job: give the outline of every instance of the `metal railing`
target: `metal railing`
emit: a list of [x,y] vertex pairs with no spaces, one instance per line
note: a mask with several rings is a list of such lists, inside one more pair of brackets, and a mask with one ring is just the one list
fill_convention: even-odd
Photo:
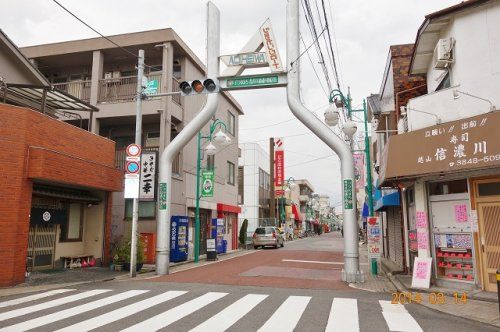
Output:
[[82,100],[88,102],[90,101],[91,81],[87,80],[88,81],[77,81],[62,83],[53,84],[54,87],[62,91],[69,93],[69,94]]
[[[172,92],[178,92],[180,91],[179,86],[180,82],[174,77],[172,79]],[[181,106],[181,96],[179,95],[173,95],[172,97],[172,101],[173,101],[179,105]]]
[[137,76],[129,76],[125,77],[105,79],[99,80],[98,98],[98,102],[109,102],[130,101],[135,99],[137,84]]

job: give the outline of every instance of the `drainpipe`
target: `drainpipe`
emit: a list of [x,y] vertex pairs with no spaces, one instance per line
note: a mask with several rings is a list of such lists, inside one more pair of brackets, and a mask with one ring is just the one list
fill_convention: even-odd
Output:
[[352,187],[355,183],[354,178],[354,161],[350,147],[327,126],[321,121],[309,110],[303,105],[300,99],[299,54],[300,50],[299,41],[299,0],[289,0],[287,6],[287,63],[289,67],[288,72],[287,98],[289,107],[294,115],[308,128],[315,134],[339,156],[341,163],[342,187],[346,182],[351,184],[351,190],[350,197],[346,198],[351,201],[352,205],[347,206],[344,196],[343,212],[344,222],[344,269],[342,272],[342,280],[349,282],[363,282],[363,276],[359,269],[358,231],[356,201],[355,192]]
[[[160,158],[159,181],[159,198],[157,224],[156,268],[157,275],[165,275],[169,273],[170,253],[170,227],[172,188],[172,164],[175,157],[188,142],[210,121],[217,111],[219,97],[218,93],[207,94],[207,101],[203,108],[167,146],[161,154]],[[219,74],[220,30],[220,13],[218,9],[212,2],[208,2],[207,5],[207,77],[212,78],[215,82]]]

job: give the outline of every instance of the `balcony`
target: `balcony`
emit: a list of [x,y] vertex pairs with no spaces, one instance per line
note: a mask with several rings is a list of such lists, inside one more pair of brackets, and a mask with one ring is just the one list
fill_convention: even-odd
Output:
[[53,86],[58,89],[65,92],[86,102],[90,102],[91,86],[91,81],[75,81],[71,82],[54,84]]
[[[120,148],[115,151],[115,166],[116,168],[124,170],[125,166],[126,158],[126,149],[124,148]],[[172,173],[176,175],[181,175],[182,173],[181,157],[180,153],[179,153],[174,160],[172,164]],[[158,159],[157,159],[159,162],[159,147],[144,147],[141,149],[145,152],[148,152],[153,151],[158,153]]]
[[459,98],[455,99],[453,95],[453,90],[462,90],[461,86],[455,86],[449,88],[437,91],[411,99],[409,100],[407,108],[407,123],[400,123],[400,129],[405,129],[404,126],[407,126],[407,131],[413,131],[432,126],[437,124],[438,120],[442,123],[453,121],[489,112],[489,103],[464,95],[458,94]]

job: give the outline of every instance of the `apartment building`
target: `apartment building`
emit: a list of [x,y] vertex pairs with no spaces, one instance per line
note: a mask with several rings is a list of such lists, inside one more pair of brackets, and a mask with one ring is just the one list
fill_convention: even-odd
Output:
[[[87,39],[25,47],[20,49],[55,87],[98,107],[100,111],[93,118],[86,114],[69,115],[65,120],[73,124],[86,126],[90,123],[93,132],[116,142],[116,168],[124,169],[125,147],[134,142],[135,124],[135,99],[137,79],[136,68],[137,58],[103,38]],[[230,250],[237,242],[237,216],[240,210],[237,203],[238,119],[243,113],[240,104],[228,93],[221,93],[216,117],[225,123],[232,143],[229,147],[219,150],[214,157],[204,158],[203,165],[214,169],[216,181],[213,197],[201,199],[201,254],[206,251],[206,238],[210,235],[211,218],[224,218],[226,238]],[[145,51],[145,75],[148,81],[147,94],[177,91],[180,81],[205,78],[205,66],[173,29],[163,29],[117,35],[109,38],[135,55],[140,48]],[[158,172],[158,155],[164,148],[201,109],[206,99],[204,95],[184,97],[177,95],[170,97],[147,97],[142,104],[142,135],[143,157],[153,162],[153,172],[156,179]],[[190,216],[189,234],[190,242],[194,238],[193,229],[194,218],[197,150],[197,142],[194,138],[178,155],[173,164],[173,174],[171,210],[173,215]],[[139,232],[149,236],[149,240],[154,241],[156,230],[156,185],[142,189],[139,207]],[[112,234],[114,239],[129,236],[131,227],[132,201],[123,198],[123,193],[115,193],[113,197]],[[208,133],[209,123],[201,132]]]

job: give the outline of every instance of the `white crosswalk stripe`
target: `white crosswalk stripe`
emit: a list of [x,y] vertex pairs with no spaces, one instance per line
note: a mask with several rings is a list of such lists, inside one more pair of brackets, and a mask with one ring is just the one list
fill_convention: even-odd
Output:
[[[231,328],[245,329],[248,323],[253,327],[246,329],[262,332],[284,331],[289,332],[296,330],[302,318],[307,321],[312,313],[317,324],[327,321],[324,331],[360,332],[360,319],[367,319],[358,313],[358,299],[335,297],[331,300],[328,316],[323,318],[317,316],[319,302],[324,304],[324,297],[319,301],[312,301],[313,296],[297,296],[291,295],[279,300],[267,294],[243,294],[236,297],[225,297],[230,293],[220,292],[208,292],[189,296],[190,292],[182,290],[170,290],[159,293],[152,290],[133,290],[115,291],[110,289],[82,290],[58,289],[0,302],[0,307],[8,311],[0,312],[0,331],[23,331],[41,328],[50,329],[50,324],[58,322],[61,328],[57,331],[88,331],[101,328],[111,332],[125,328],[121,331],[155,331],[166,328],[177,322],[172,328],[177,330],[182,326],[186,329],[193,327],[192,332],[221,332]],[[384,320],[388,326],[379,325],[377,330],[412,332],[422,332],[420,325],[408,311],[404,305],[393,304],[389,301],[370,300],[375,311],[370,317],[373,321],[373,314],[381,316],[378,320],[382,325]],[[31,301],[43,300],[47,302],[30,305]],[[220,309],[214,312],[210,305],[218,301],[215,306]],[[97,314],[89,318],[88,316],[94,309]],[[175,305],[168,305],[167,302],[175,299]],[[63,294],[54,300],[49,297]],[[15,305],[21,306],[14,309],[8,307]],[[96,299],[90,299],[101,294],[105,294]],[[124,325],[124,321],[129,322],[129,326]],[[65,294],[71,291],[77,294]],[[202,312],[195,315],[187,317],[197,312]],[[39,312],[34,316],[30,314]],[[377,301],[379,305],[374,306]],[[149,313],[150,309],[154,314]]]
[[0,308],[17,305],[20,304],[37,300],[41,299],[55,295],[60,294],[67,292],[74,291],[74,289],[54,289],[56,290],[52,290],[45,292],[32,295],[11,300],[2,302],[0,302]]
[[300,319],[308,304],[311,298],[307,296],[289,296],[285,301],[277,310],[271,317],[258,331],[261,332],[270,332],[279,331],[284,332],[289,331],[293,331],[295,327]]
[[325,331],[354,332],[359,332],[359,320],[357,304],[357,300],[349,298],[333,298],[332,305],[327,325]]
[[136,331],[140,332],[147,331],[156,331],[169,325],[192,313],[217,300],[229,294],[228,293],[210,292],[206,294],[185,303],[169,310],[128,328],[122,331]]
[[112,311],[107,313],[58,330],[58,332],[85,331],[89,331],[132,315],[145,310],[159,304],[168,301],[186,293],[186,291],[169,291],[141,301]]
[[260,294],[248,294],[206,321],[189,331],[194,332],[202,332],[206,331],[215,332],[224,331],[235,323],[263,300],[268,297],[268,295]]
[[81,305],[44,316],[26,321],[1,329],[0,332],[9,331],[24,331],[32,329],[55,322],[61,320],[86,312],[111,304],[148,292],[147,290],[132,290],[94,301]]
[[404,306],[405,305],[391,303],[391,301],[379,301],[382,311],[383,316],[388,326],[390,331],[413,332],[424,332],[420,326],[416,320],[411,316]]
[[28,314],[69,303],[111,291],[106,289],[96,289],[65,297],[57,299],[47,302],[18,309],[5,312],[0,314],[0,321],[2,321],[16,317]]

